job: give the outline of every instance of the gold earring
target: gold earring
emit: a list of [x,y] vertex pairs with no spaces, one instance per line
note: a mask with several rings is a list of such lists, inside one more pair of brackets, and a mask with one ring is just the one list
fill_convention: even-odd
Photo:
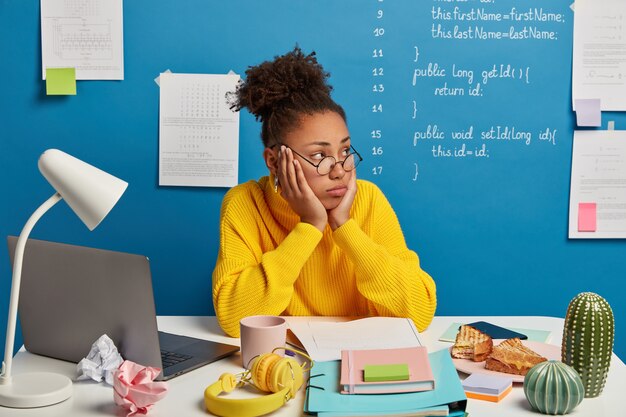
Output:
[[277,193],[278,185],[278,180],[277,176],[275,176],[274,181],[274,192]]

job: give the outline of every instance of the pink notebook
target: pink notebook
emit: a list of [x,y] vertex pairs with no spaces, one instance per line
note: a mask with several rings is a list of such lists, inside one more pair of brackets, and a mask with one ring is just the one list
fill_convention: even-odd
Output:
[[[429,361],[427,347],[410,347],[408,348],[382,349],[368,350],[346,350],[341,352],[341,373],[340,382],[343,394],[371,394],[394,393],[425,391],[434,389],[435,382]],[[386,365],[388,364],[407,364],[409,369],[409,379],[404,381],[363,382],[364,365]]]

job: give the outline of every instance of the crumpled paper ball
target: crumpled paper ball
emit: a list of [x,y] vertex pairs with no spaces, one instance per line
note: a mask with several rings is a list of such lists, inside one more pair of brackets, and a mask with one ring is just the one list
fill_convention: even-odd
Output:
[[123,360],[114,343],[105,333],[91,345],[91,349],[87,356],[80,361],[77,365],[78,376],[76,380],[83,380],[91,378],[99,383],[103,378],[108,385],[113,385],[113,372],[119,367]]
[[154,379],[160,374],[160,368],[148,367],[126,360],[120,366],[114,373],[114,399],[117,404],[129,410],[126,416],[132,416],[136,414],[147,414],[152,405],[166,396],[168,387],[166,382],[155,382]]

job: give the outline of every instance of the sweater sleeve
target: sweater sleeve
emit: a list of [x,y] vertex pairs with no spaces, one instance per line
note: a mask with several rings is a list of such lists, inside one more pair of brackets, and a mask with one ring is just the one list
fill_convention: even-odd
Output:
[[353,218],[334,231],[335,241],[347,254],[355,266],[357,289],[369,302],[372,315],[403,317],[411,318],[420,332],[428,327],[434,315],[436,307],[436,287],[433,279],[421,268],[417,254],[407,248],[398,220],[388,201],[376,186],[367,191],[372,193],[371,199],[367,198],[358,204],[371,203],[371,219],[369,235],[365,233]]
[[225,333],[233,337],[240,337],[239,320],[251,315],[280,315],[291,301],[294,283],[298,277],[302,268],[321,239],[322,233],[312,225],[299,222],[275,249],[264,252],[263,241],[269,239],[259,227],[259,215],[255,213],[251,202],[240,203],[225,198],[220,223],[220,245],[217,262],[213,274],[213,303],[218,321]]

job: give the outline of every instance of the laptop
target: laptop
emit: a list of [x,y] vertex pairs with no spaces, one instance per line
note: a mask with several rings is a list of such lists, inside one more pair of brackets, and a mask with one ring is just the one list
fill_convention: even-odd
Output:
[[[28,239],[25,249],[19,303],[19,313],[25,349],[32,353],[77,363],[88,354],[93,343],[105,333],[112,339],[123,358],[144,365],[162,368],[159,380],[167,380],[232,354],[240,349],[236,346],[158,331],[149,262],[147,257],[138,255],[33,239]],[[8,245],[12,264],[17,240],[15,236],[8,236]]]

